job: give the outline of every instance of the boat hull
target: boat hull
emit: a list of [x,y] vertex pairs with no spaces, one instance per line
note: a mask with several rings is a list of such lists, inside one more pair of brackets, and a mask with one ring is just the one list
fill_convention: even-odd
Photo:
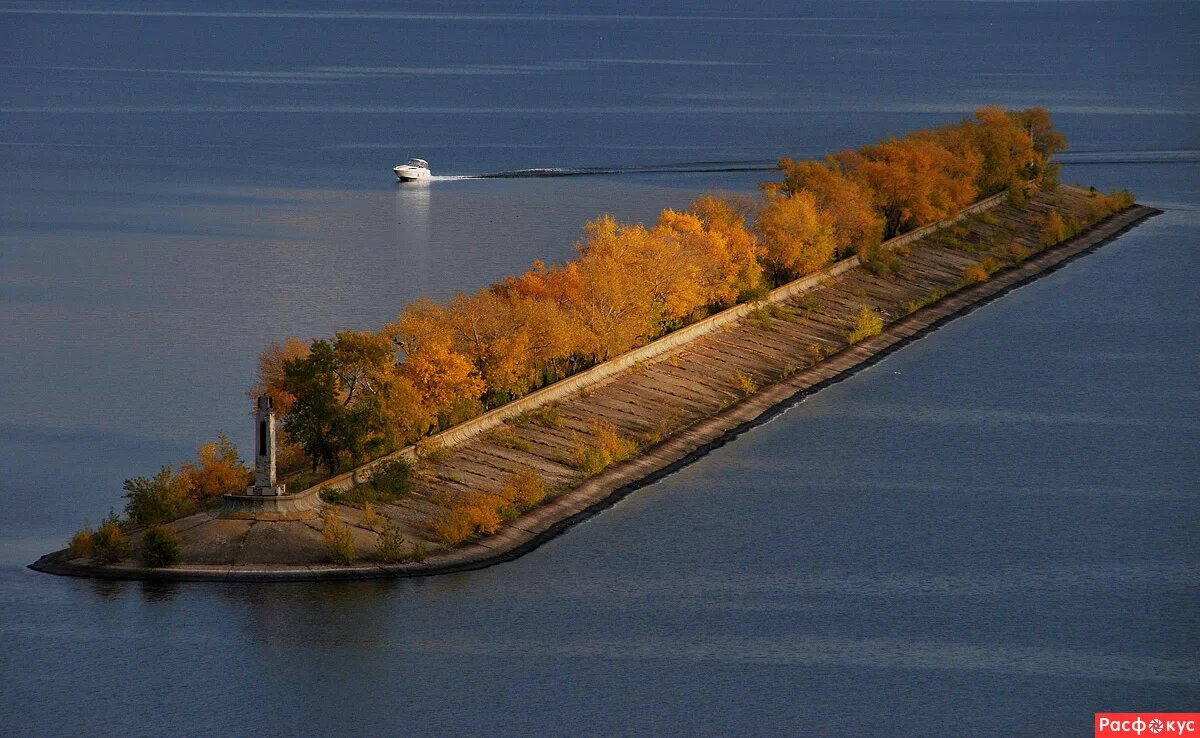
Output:
[[398,166],[393,170],[399,180],[404,181],[408,181],[428,179],[432,176],[428,169],[404,166]]

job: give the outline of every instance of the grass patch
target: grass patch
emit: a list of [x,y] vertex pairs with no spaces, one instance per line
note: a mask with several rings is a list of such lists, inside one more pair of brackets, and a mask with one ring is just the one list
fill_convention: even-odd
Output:
[[747,312],[747,319],[761,329],[767,331],[772,330],[772,318],[768,310],[763,306]]
[[530,442],[518,435],[510,428],[505,427],[491,434],[491,440],[499,445],[503,447],[520,451],[527,452],[531,450],[532,446]]
[[822,305],[822,301],[814,295],[810,293],[806,293],[795,302],[797,306],[801,311],[803,319],[808,319],[812,313],[820,309]]
[[634,437],[634,441],[639,448],[643,448],[654,445],[676,432],[684,423],[685,413],[682,404],[675,402],[671,402],[664,411],[660,413],[652,427]]
[[428,437],[419,441],[415,447],[415,451],[418,458],[429,463],[440,463],[446,461],[450,455],[450,449],[440,441]]
[[739,369],[737,369],[730,375],[729,382],[742,397],[746,397],[752,394],[758,390],[758,386],[751,376]]
[[623,436],[609,423],[597,422],[592,425],[591,438],[585,438],[573,433],[573,465],[586,477],[593,476],[614,463],[623,461],[638,451],[636,442]]

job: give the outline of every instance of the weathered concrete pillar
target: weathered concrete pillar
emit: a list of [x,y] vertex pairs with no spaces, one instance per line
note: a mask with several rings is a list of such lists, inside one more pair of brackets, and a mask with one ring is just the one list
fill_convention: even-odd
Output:
[[247,491],[247,495],[270,496],[279,496],[285,494],[285,485],[277,484],[276,461],[276,436],[275,419],[271,397],[264,395],[258,398],[255,420],[255,482]]

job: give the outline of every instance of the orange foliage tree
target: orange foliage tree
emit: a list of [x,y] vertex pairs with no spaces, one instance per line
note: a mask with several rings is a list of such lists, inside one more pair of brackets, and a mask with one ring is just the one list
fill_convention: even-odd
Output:
[[868,188],[884,221],[884,238],[889,238],[909,229],[948,217],[973,201],[977,193],[974,182],[978,169],[978,159],[964,160],[935,141],[924,138],[891,139],[856,151],[839,153],[836,158],[848,174]]
[[247,394],[254,400],[265,394],[271,398],[276,412],[282,416],[291,406],[295,398],[283,389],[284,377],[284,365],[286,361],[307,356],[309,352],[309,343],[295,337],[290,337],[281,342],[271,342],[259,356],[257,364],[257,381]]
[[756,224],[763,250],[763,258],[773,275],[776,283],[817,271],[833,259],[836,244],[833,221],[830,215],[819,208],[812,193],[805,189],[795,194],[768,197],[759,212]]
[[817,207],[829,214],[832,222],[837,256],[861,253],[880,242],[883,231],[883,218],[875,209],[871,192],[859,182],[846,176],[836,161],[797,161],[786,157],[778,163],[785,179],[780,183],[771,183],[763,188],[769,193],[794,194],[804,191],[810,192],[815,199]]
[[198,461],[186,461],[181,464],[181,475],[185,478],[190,489],[190,495],[198,502],[202,504],[214,501],[226,493],[243,492],[252,480],[253,475],[240,458],[237,448],[225,435],[221,434],[216,441],[204,445],[198,448]]

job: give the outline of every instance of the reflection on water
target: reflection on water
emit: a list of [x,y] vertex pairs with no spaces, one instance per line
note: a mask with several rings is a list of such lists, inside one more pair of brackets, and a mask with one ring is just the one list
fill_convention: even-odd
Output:
[[430,291],[430,246],[431,242],[430,221],[431,199],[433,195],[433,182],[416,180],[407,182],[399,181],[395,183],[395,214],[396,232],[395,241],[404,269],[403,281],[415,287],[418,293],[425,294]]

